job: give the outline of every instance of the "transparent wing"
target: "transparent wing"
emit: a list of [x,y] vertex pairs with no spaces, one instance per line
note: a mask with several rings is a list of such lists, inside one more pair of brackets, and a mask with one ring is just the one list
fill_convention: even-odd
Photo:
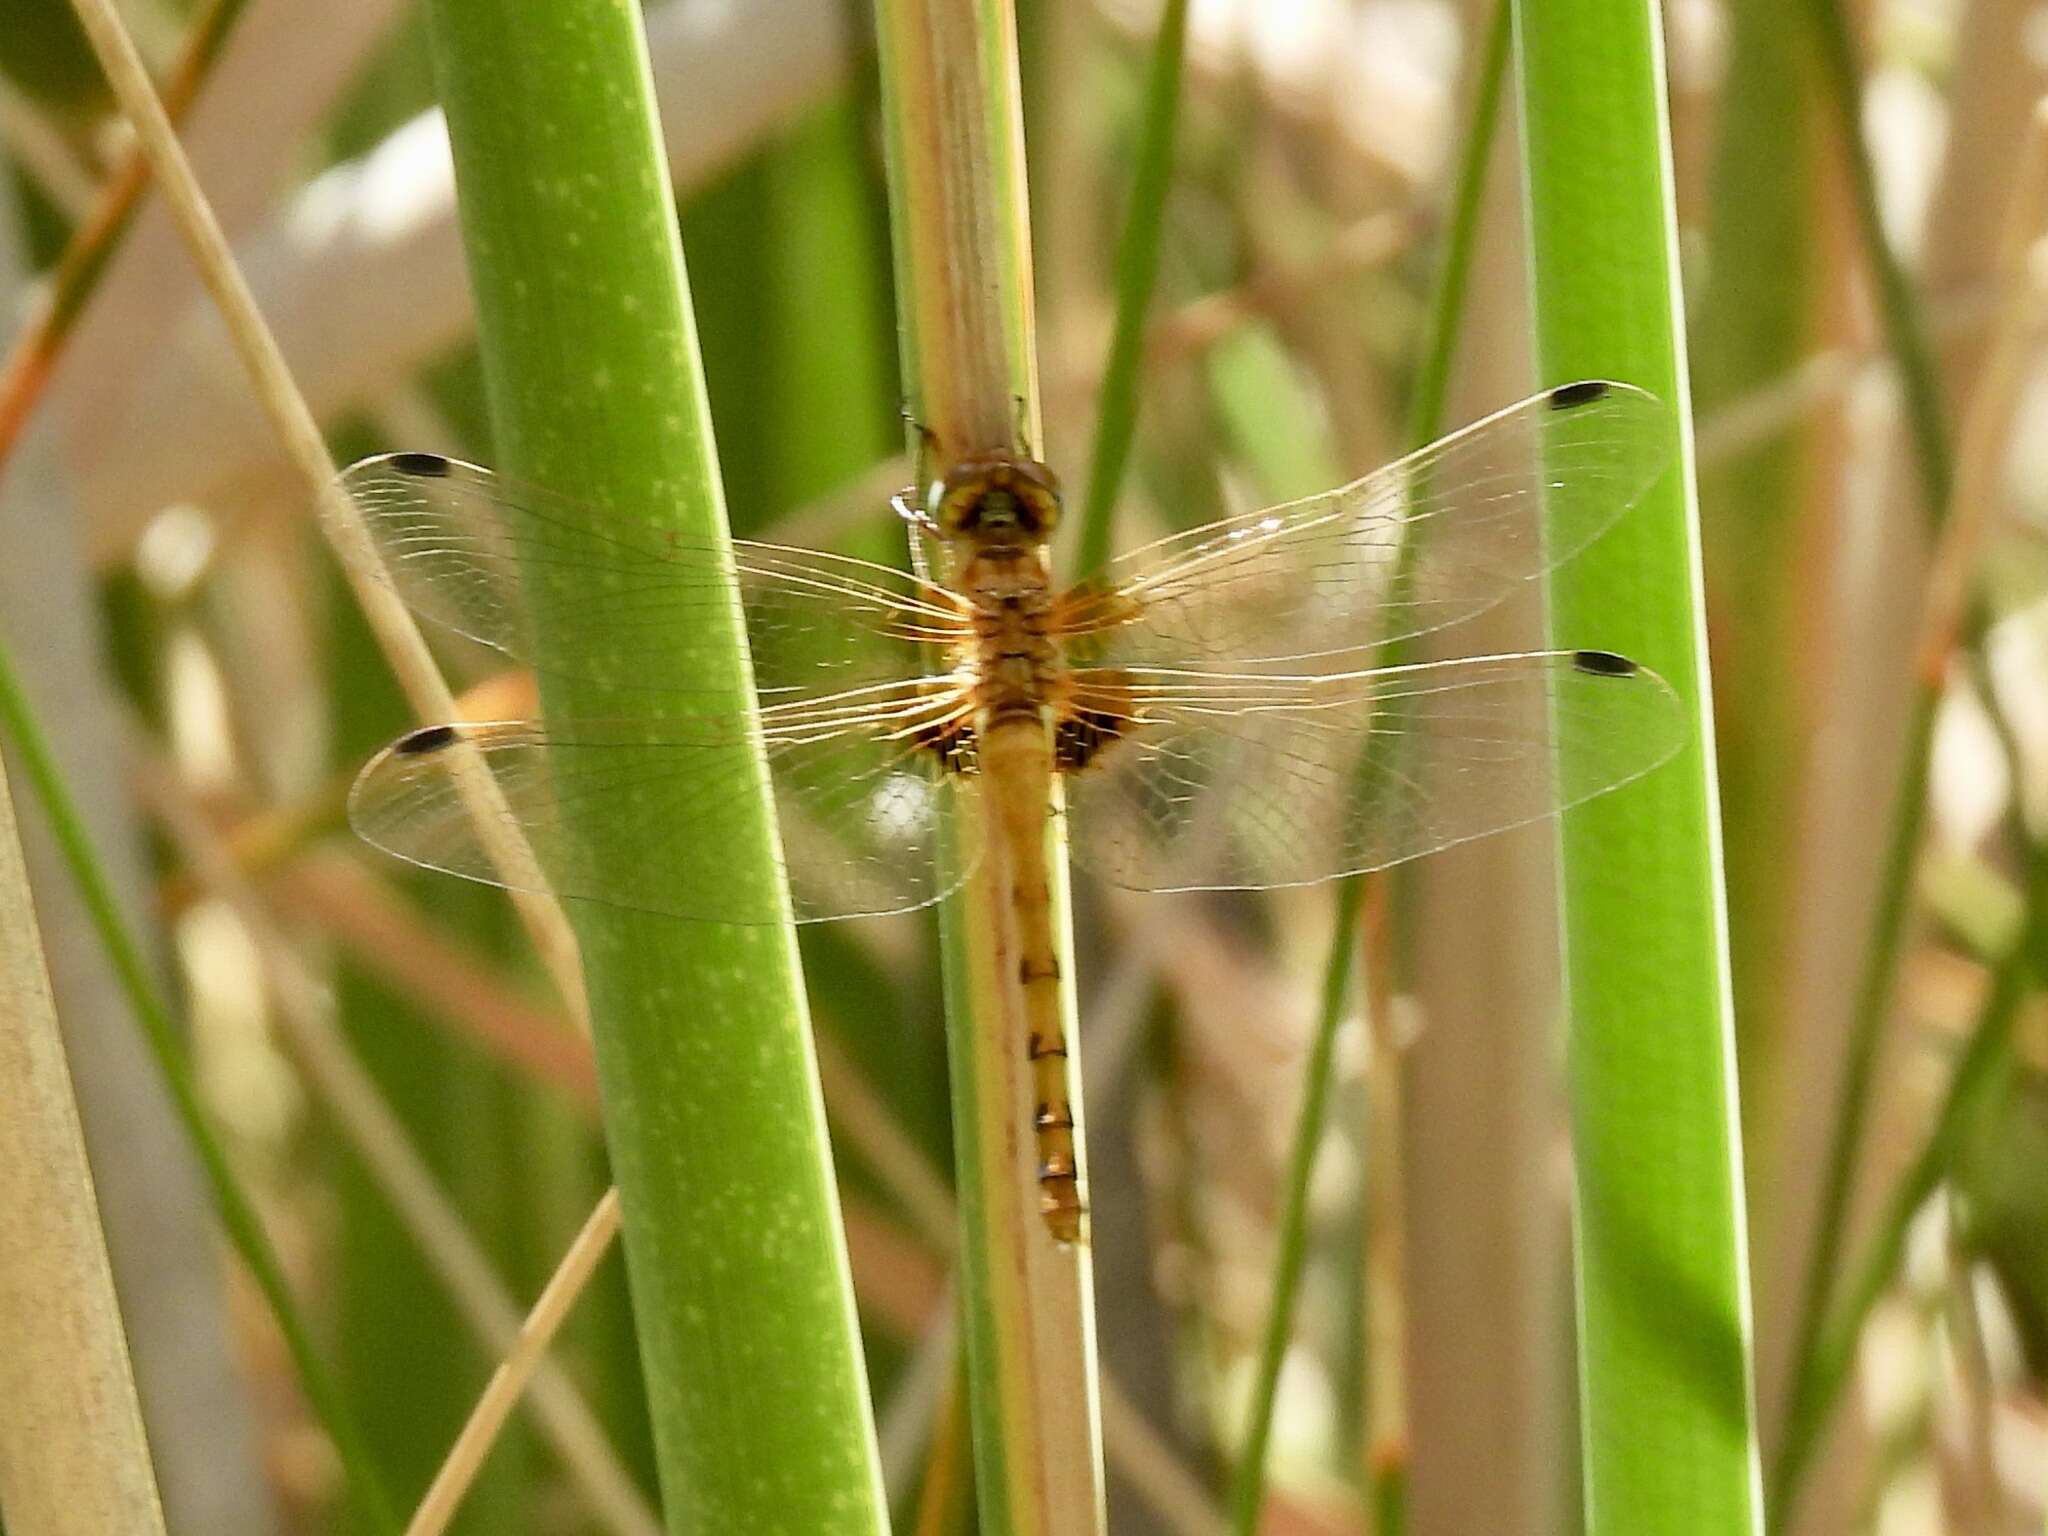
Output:
[[1667,412],[1655,397],[1627,385],[1586,381],[1551,390],[1507,408],[1338,490],[1170,537],[1113,561],[1100,585],[1067,598],[1060,616],[1076,658],[1110,665],[1228,669],[1243,663],[1334,658],[1365,666],[1374,647],[1471,619],[1586,547],[1647,492],[1667,464]]
[[[508,884],[485,850],[453,778],[459,755],[472,751],[497,781],[507,813],[527,839],[548,885],[560,896],[703,920],[749,924],[781,921],[779,894],[746,886],[726,859],[730,828],[757,813],[751,762],[740,717],[597,721],[552,726],[534,721],[424,727],[406,735],[367,764],[350,794],[349,820],[365,841],[414,863],[492,885]],[[959,715],[960,702],[943,684],[883,685],[763,710],[762,725],[791,895],[798,921],[912,910],[945,895],[936,839],[941,797],[954,791],[933,744]]]
[[396,453],[363,460],[341,474],[340,484],[368,526],[378,557],[359,562],[424,619],[549,672],[632,689],[681,692],[711,614],[741,602],[759,690],[764,700],[907,678],[921,671],[920,642],[953,643],[963,634],[964,610],[956,596],[905,573],[851,557],[739,540],[725,552],[458,460],[422,453]]
[[1325,677],[1131,670],[1076,673],[1074,707],[1107,743],[1067,783],[1072,855],[1112,883],[1150,891],[1258,888],[1303,884],[1377,869],[1545,817],[1634,780],[1673,756],[1689,732],[1677,695],[1657,675],[1609,652],[1579,651],[1490,656]]

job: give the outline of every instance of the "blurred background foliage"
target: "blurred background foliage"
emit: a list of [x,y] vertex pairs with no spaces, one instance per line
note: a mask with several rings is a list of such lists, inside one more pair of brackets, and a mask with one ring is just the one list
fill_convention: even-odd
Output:
[[[1932,338],[1948,420],[1967,421],[1991,370],[2019,370],[2018,406],[1991,424],[1990,529],[1978,554],[1991,621],[1982,674],[1952,667],[1927,782],[1929,821],[1836,1266],[1873,1278],[1869,1310],[1848,1316],[1855,1382],[1826,1402],[1822,1455],[1807,1469],[1794,1525],[1812,1531],[2038,1531],[2048,1502],[2048,1038],[2023,815],[2048,753],[2048,374],[2039,367],[2038,305],[2001,303],[2041,279],[2039,227],[2022,231],[2031,272],[2000,266],[2009,210],[2039,196],[2028,123],[2048,79],[2048,10],[2027,0],[1869,0],[1849,16],[1861,101],[1844,117],[1807,12],[1771,0],[1669,0],[1666,11],[1749,1179],[1759,1396],[1767,1467],[1798,1416],[1802,1300],[1895,795],[1929,563],[1926,511],[1860,237],[1849,154],[1863,153]],[[249,936],[137,809],[136,763],[170,764],[332,987],[333,1015],[507,1285],[528,1298],[606,1183],[586,1064],[495,893],[397,869],[356,845],[339,821],[338,786],[408,723],[156,209],[145,212],[103,281],[0,479],[0,623],[188,1020],[210,1102],[282,1247],[400,1507],[411,1507],[459,1426],[492,1360],[273,1031],[273,1001]],[[1314,1243],[1297,1344],[1282,1378],[1266,1530],[1566,1531],[1574,1524],[1567,1146],[1561,1124],[1550,834],[1457,850],[1400,883],[1402,962],[1371,977],[1372,1007],[1346,1027],[1335,1123],[1313,1189]],[[1397,455],[1425,325],[1449,180],[1491,0],[1200,0],[1122,536],[1135,538],[1317,489]],[[1113,1526],[1120,1534],[1215,1530],[1264,1303],[1279,1174],[1327,943],[1327,894],[1132,901],[1085,887],[1078,922]],[[891,560],[901,532],[884,507],[905,477],[873,64],[863,8],[840,0],[667,0],[647,11],[735,531]],[[427,447],[491,461],[422,19],[400,0],[251,0],[188,123],[187,140],[338,454]],[[36,865],[45,924],[151,1435],[174,1531],[261,1532],[352,1528],[270,1323],[216,1244],[188,1156],[47,855]],[[884,1459],[901,1525],[966,1530],[968,1500],[923,1499],[958,1434],[942,1179],[950,1168],[933,926],[923,917],[813,928],[802,935]],[[1076,480],[1109,331],[1113,247],[1127,194],[1153,16],[1143,0],[1019,0],[1051,463]],[[0,0],[1,295],[23,316],[123,139],[64,0]],[[1493,161],[1453,418],[1468,419],[1524,394],[1531,381],[1510,111]],[[579,1306],[560,1353],[611,1453],[645,1485],[649,1451],[622,1278],[612,1260]],[[457,1524],[496,1536],[602,1530],[555,1448],[515,1417]],[[2020,945],[2016,1007],[1983,1092],[1948,1100],[1951,1070],[2003,957]],[[146,53],[172,57],[192,16],[168,0],[124,7]],[[2032,779],[2015,784],[1976,690],[1988,677]],[[457,652],[454,675],[485,688],[519,687]]]

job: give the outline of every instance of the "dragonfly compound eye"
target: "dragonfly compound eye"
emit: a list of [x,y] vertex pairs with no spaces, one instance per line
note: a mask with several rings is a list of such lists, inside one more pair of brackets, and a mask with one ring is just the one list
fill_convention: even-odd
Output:
[[1061,508],[1057,480],[1050,469],[1036,461],[1000,456],[964,460],[954,466],[940,483],[935,501],[935,520],[941,535],[1043,541],[1057,525]]

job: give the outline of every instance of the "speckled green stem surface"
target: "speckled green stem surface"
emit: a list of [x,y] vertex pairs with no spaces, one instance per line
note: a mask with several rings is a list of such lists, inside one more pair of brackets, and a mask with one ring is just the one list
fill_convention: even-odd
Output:
[[[670,1531],[698,1536],[855,1536],[887,1525],[793,928],[687,922],[581,903],[572,908],[587,971],[608,1142],[623,1203],[626,1254]],[[606,510],[699,538],[724,539],[725,514],[672,198],[662,157],[638,7],[625,0],[429,0],[433,47],[448,121],[501,468]],[[679,882],[715,867],[739,900],[758,900],[779,881],[763,766],[756,750],[735,746],[719,816],[701,818],[675,859]],[[706,708],[741,707],[752,695],[737,608],[709,604],[682,615],[663,652],[689,658],[687,687]],[[576,679],[545,678],[544,707],[551,718],[634,719],[657,711],[631,631],[621,628],[616,656],[580,656]],[[555,581],[602,581],[570,570]],[[650,823],[649,840],[676,834]]]
[[1601,377],[1639,384],[1668,402],[1673,469],[1629,518],[1552,582],[1554,640],[1621,651],[1660,671],[1692,706],[1693,740],[1681,757],[1639,782],[1567,815],[1562,830],[1586,1516],[1592,1536],[1705,1536],[1761,1530],[1742,1187],[1722,875],[1660,27],[1656,0],[1515,0],[1534,307],[1542,384]]

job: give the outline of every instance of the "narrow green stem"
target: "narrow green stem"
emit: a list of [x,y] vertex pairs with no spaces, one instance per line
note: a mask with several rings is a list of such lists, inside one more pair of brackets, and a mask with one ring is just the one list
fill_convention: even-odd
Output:
[[1117,253],[1115,324],[1102,386],[1093,456],[1081,513],[1081,530],[1074,573],[1083,580],[1101,571],[1111,551],[1115,503],[1124,477],[1135,432],[1147,315],[1157,275],[1164,210],[1170,184],[1185,54],[1188,0],[1167,0],[1161,15],[1149,69],[1142,130],[1126,223]]
[[1885,235],[1873,164],[1864,146],[1861,74],[1848,21],[1840,0],[1809,0],[1814,32],[1850,180],[1859,233],[1876,282],[1888,346],[1898,363],[1922,486],[1924,509],[1930,526],[1938,527],[1947,519],[1953,480],[1953,457],[1941,402],[1940,384],[1920,307],[1909,277]]
[[1274,1272],[1259,1361],[1230,1503],[1230,1528],[1234,1536],[1255,1536],[1265,1490],[1265,1470],[1280,1371],[1289,1344],[1307,1248],[1307,1203],[1311,1176],[1327,1118],[1337,1030],[1349,992],[1367,883],[1365,877],[1353,877],[1341,883],[1337,900],[1336,932],[1325,971],[1315,1033],[1311,1046],[1284,1185],[1284,1199],[1277,1230]]
[[[1901,775],[1869,939],[1864,954],[1844,1056],[1812,1246],[1803,1278],[1799,1320],[1792,1360],[1794,1415],[1826,1416],[1845,1377],[1825,1373],[1817,1357],[1840,1262],[1882,1029],[1889,1011],[1926,819],[1934,732],[1945,687],[1938,677],[1916,681]],[[2023,765],[2011,724],[1984,669],[1981,647],[1989,617],[1984,604],[1972,603],[1961,644],[2013,784],[2023,782]],[[1818,1426],[1789,1427],[1773,1475],[1774,1495],[1790,1500],[1804,1467],[1784,1465],[1794,1441],[1813,1438]],[[1817,1372],[1828,1376],[1825,1385],[1808,1385]]]
[[1858,982],[1834,1113],[1812,1247],[1802,1281],[1799,1321],[1793,1351],[1792,1415],[1773,1475],[1777,1498],[1789,1494],[1802,1470],[1794,1461],[1794,1445],[1813,1436],[1797,1424],[1802,1415],[1826,1411],[1829,1394],[1806,1383],[1819,1367],[1816,1355],[1840,1263],[1850,1197],[1866,1123],[1879,1040],[1898,964],[1899,948],[1926,819],[1930,750],[1940,690],[1922,687],[1909,722],[1905,765],[1895,804],[1895,817],[1879,879],[1878,900]]
[[397,1524],[363,1435],[315,1347],[286,1280],[283,1267],[206,1116],[190,1061],[170,1011],[157,991],[141,945],[122,918],[116,896],[21,686],[10,651],[0,644],[0,725],[13,743],[116,975],[163,1075],[176,1113],[197,1152],[228,1236],[270,1306],[309,1404],[330,1436],[343,1467],[349,1494],[374,1530],[396,1533]]
[[[1804,1272],[1792,1368],[1794,1414],[1826,1415],[1837,1386],[1808,1385],[1822,1367],[1816,1358],[1841,1257],[1877,1050],[1892,994],[1925,821],[1934,727],[1943,690],[1940,677],[1918,678],[1904,751],[1904,765],[1854,1004],[1810,1254]],[[1817,44],[1855,198],[1859,232],[1877,281],[1887,343],[1904,386],[1908,417],[1930,525],[1938,531],[1948,521],[1954,489],[1953,453],[1941,406],[1940,385],[1916,294],[1883,229],[1875,188],[1875,172],[1863,141],[1861,76],[1846,18],[1838,0],[1810,0]],[[2015,784],[2022,776],[2013,736],[1995,689],[1985,685],[1980,692]],[[1785,1462],[1794,1441],[1812,1441],[1818,1426],[1793,1425],[1773,1475],[1774,1496],[1789,1501],[1803,1468]],[[1987,606],[1979,597],[1968,607],[1961,643],[1967,654],[1977,649],[1990,622]]]
[[1425,445],[1442,432],[1448,392],[1477,238],[1488,163],[1495,147],[1499,108],[1512,37],[1510,0],[1495,0],[1471,97],[1471,119],[1464,134],[1455,179],[1441,267],[1432,306],[1432,337],[1415,380],[1409,410],[1408,435],[1411,448]]
[[1770,1524],[1777,1529],[1789,1518],[1802,1475],[1820,1441],[1822,1429],[1853,1368],[1862,1331],[1875,1304],[1896,1277],[1913,1218],[1948,1175],[1964,1133],[1987,1090],[2009,1063],[2014,1021],[2031,983],[2037,983],[2044,947],[2048,945],[2048,848],[2029,849],[2026,885],[2026,919],[2001,958],[1927,1139],[1889,1194],[1869,1248],[1845,1290],[1841,1303],[1800,1356],[1804,1368],[1795,1382],[1782,1449],[1773,1472]]
[[[1336,1039],[1350,985],[1370,877],[1352,877],[1339,886],[1336,919],[1286,1174],[1269,1303],[1231,1501],[1231,1529],[1238,1536],[1249,1536],[1257,1530],[1278,1381],[1291,1336],[1307,1242],[1307,1195],[1315,1158],[1325,1130]],[[1473,93],[1472,112],[1458,166],[1442,266],[1433,306],[1432,337],[1417,378],[1410,429],[1415,447],[1429,442],[1441,429],[1451,364],[1455,355],[1476,238],[1487,163],[1492,149],[1510,36],[1508,0],[1498,0]],[[1380,659],[1389,665],[1400,660],[1398,646]],[[1412,542],[1403,549],[1404,562],[1415,553]]]

